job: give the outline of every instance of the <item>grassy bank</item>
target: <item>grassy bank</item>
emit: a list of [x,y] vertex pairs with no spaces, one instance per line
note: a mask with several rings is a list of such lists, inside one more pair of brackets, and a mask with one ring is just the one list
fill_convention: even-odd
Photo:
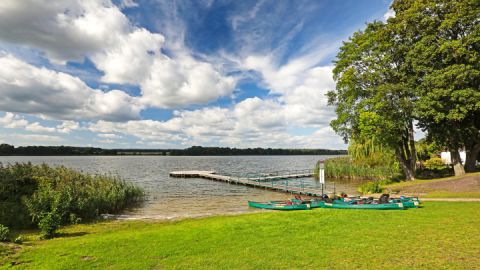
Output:
[[[320,209],[298,212],[273,212],[227,217],[219,217],[173,222],[108,222],[89,225],[76,225],[62,229],[63,236],[52,240],[32,240],[23,245],[17,253],[3,258],[3,268],[7,269],[13,265],[15,269],[229,269],[373,269],[378,267],[400,269],[469,269],[480,264],[480,225],[479,203],[455,203],[427,202],[425,208],[400,211],[367,211]],[[37,239],[37,235],[29,235],[29,239]]]

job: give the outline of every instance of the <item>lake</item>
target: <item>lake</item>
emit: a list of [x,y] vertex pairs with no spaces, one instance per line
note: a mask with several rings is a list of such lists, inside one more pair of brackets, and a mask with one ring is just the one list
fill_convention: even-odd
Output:
[[[264,201],[291,198],[291,194],[277,192],[197,178],[169,178],[169,172],[179,170],[213,170],[220,174],[224,173],[234,175],[249,173],[262,173],[289,170],[304,169],[313,169],[317,160],[323,160],[334,156],[0,156],[0,163],[29,162],[36,164],[44,163],[56,166],[61,165],[88,173],[95,174],[110,174],[117,175],[144,188],[149,196],[143,204],[126,211],[118,218],[133,219],[150,218],[157,219],[171,219],[262,211],[250,208],[246,205],[248,200]],[[335,181],[336,192],[356,193],[356,184],[346,181]],[[313,178],[303,178],[289,181],[289,185],[302,185],[306,187],[319,187],[318,181]],[[326,184],[328,190],[333,189],[333,182],[327,179]]]

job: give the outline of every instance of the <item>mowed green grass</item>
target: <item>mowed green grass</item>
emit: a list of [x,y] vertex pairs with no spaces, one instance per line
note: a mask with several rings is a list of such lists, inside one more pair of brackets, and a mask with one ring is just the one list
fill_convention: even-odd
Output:
[[270,212],[226,217],[222,216],[173,222],[148,222],[144,221],[112,222],[73,226],[63,229],[64,237],[43,241],[37,240],[24,244],[22,250],[12,257],[4,258],[4,268],[10,268],[13,261],[17,264],[13,269],[231,269],[442,269],[480,269],[480,203],[466,203],[426,202],[424,208],[418,209],[383,211],[320,209],[292,212]]

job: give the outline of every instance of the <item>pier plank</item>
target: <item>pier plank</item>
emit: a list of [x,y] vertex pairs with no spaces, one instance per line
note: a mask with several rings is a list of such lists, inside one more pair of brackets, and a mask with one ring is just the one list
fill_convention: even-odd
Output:
[[[281,192],[312,196],[321,196],[323,192],[319,189],[316,189],[283,185],[278,185],[272,184],[272,181],[281,180],[285,180],[297,178],[311,177],[314,173],[291,173],[283,175],[274,175],[262,177],[238,177],[222,175],[218,174],[214,171],[198,171],[174,171],[169,173],[170,177],[191,178],[203,178],[211,180],[220,181],[253,187],[257,187]],[[269,175],[268,173],[263,175]]]

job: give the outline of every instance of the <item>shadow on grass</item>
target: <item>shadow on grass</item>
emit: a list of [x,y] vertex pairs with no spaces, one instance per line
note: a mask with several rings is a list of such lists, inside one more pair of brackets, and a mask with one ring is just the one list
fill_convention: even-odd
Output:
[[84,232],[75,232],[73,233],[57,233],[55,238],[63,238],[78,237],[83,236],[88,234],[90,233]]

